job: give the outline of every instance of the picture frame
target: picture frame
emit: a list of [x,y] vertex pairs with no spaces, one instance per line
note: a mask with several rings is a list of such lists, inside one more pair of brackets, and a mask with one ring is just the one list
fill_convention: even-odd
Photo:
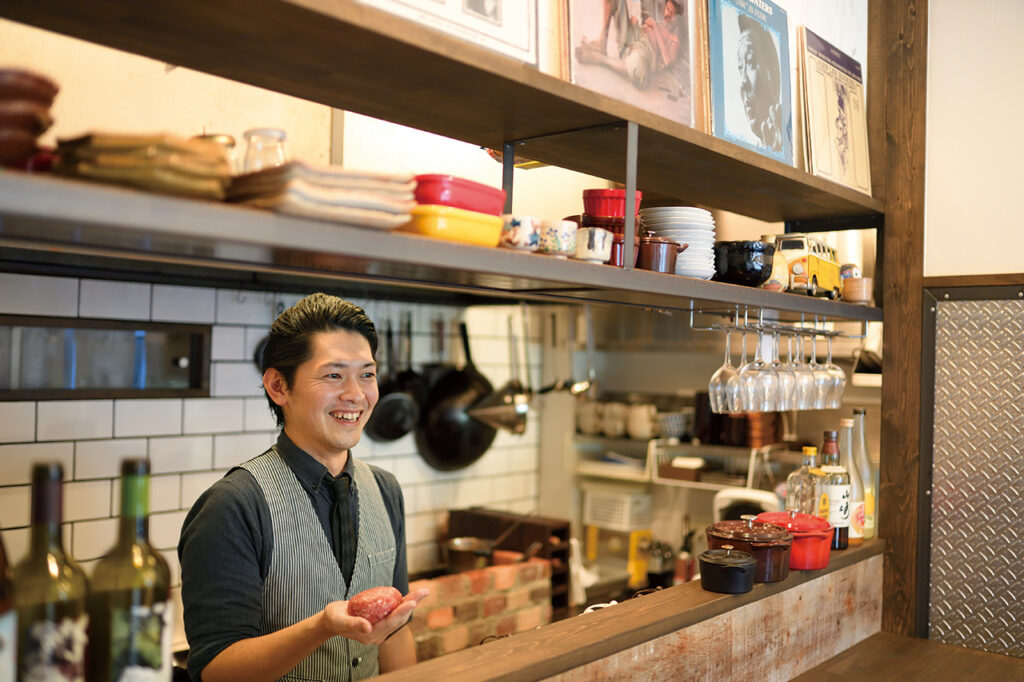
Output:
[[538,59],[537,0],[359,0],[364,4],[385,11],[532,65],[537,67]]

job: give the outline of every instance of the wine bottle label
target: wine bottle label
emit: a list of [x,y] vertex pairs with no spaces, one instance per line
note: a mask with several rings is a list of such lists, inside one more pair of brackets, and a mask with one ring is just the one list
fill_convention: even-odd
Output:
[[865,529],[873,529],[875,526],[875,496],[873,490],[865,490]]
[[818,503],[817,516],[826,520],[829,518],[830,498],[828,490],[823,491],[818,499]]
[[87,640],[88,615],[83,614],[75,618],[66,618],[56,622],[42,621],[31,624],[26,630],[26,641],[21,644],[22,655],[20,680],[27,682],[84,682],[85,678],[84,660]]
[[17,612],[12,608],[6,614],[0,615],[0,682],[13,682],[16,678],[16,661],[17,651],[16,646],[17,638]]
[[172,604],[168,602],[158,602],[151,605],[117,609],[111,611],[111,666],[111,678],[119,682],[164,682],[170,679],[172,674],[171,652],[172,624]]
[[827,492],[829,500],[829,509],[828,520],[835,528],[844,528],[849,527],[850,523],[851,501],[851,488],[849,484],[844,484],[840,485],[831,485],[827,486]]
[[851,504],[849,539],[863,538],[865,526],[865,503],[862,501],[855,501]]

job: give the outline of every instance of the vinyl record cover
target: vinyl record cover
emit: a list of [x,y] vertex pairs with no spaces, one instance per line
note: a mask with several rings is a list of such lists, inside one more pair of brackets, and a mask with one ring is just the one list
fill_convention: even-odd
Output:
[[860,63],[809,29],[801,27],[800,41],[804,103],[806,118],[805,130],[808,152],[808,170],[812,173],[869,194],[871,190],[870,169],[862,71]]
[[689,0],[567,0],[569,4],[571,82],[686,125],[691,125],[693,120],[691,89],[690,13]]
[[788,22],[785,10],[769,0],[709,0],[709,45],[714,135],[788,164],[793,165],[793,131]]

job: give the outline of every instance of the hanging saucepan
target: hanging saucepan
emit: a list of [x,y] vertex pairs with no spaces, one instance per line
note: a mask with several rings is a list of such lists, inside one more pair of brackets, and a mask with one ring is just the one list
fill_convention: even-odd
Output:
[[378,401],[370,416],[365,428],[366,434],[375,441],[388,442],[403,437],[413,429],[419,420],[419,405],[412,395],[404,390],[396,372],[396,352],[392,328],[389,321],[385,328],[385,364],[386,374],[379,384],[379,396]]
[[399,340],[399,346],[402,351],[403,367],[398,373],[395,380],[400,390],[410,395],[418,407],[418,412],[422,412],[428,396],[428,384],[424,376],[414,370],[412,360],[412,314],[407,311],[404,315]]
[[529,408],[529,392],[519,380],[518,353],[517,338],[513,328],[513,321],[511,315],[508,319],[508,335],[510,343],[510,379],[503,387],[484,398],[468,410],[470,416],[496,429],[503,429],[518,435],[525,433]]
[[474,366],[471,357],[467,330],[464,323],[459,325],[467,363],[462,369],[448,371],[438,378],[429,391],[426,406],[415,432],[415,437],[418,451],[427,463],[435,469],[446,471],[461,469],[475,462],[491,445],[496,435],[494,428],[471,417],[467,411],[494,391],[492,385]]

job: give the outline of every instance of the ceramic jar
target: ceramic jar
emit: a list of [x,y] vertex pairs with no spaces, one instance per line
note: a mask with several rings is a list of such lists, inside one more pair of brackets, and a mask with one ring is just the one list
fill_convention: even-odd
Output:
[[579,260],[600,263],[605,263],[610,259],[614,235],[611,231],[596,227],[579,228],[576,234],[576,247],[574,257]]

